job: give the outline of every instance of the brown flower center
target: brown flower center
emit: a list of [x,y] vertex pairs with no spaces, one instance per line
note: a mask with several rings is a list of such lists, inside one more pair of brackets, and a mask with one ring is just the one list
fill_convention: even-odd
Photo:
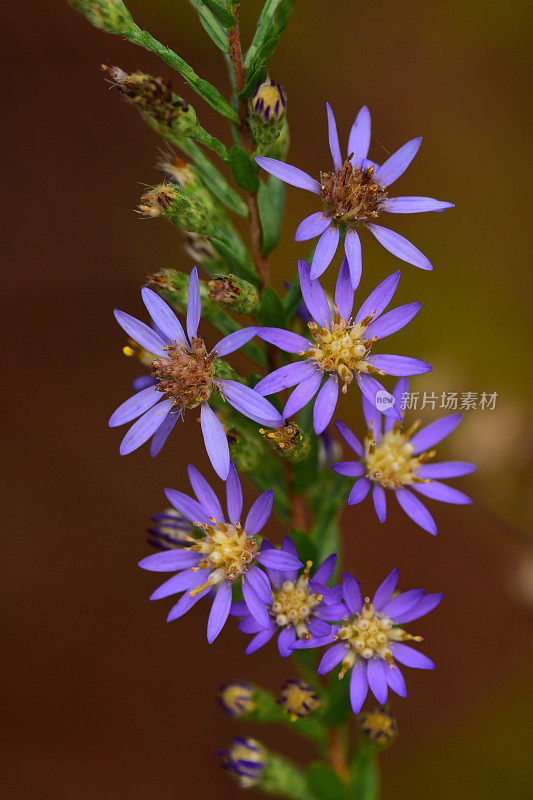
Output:
[[165,393],[173,400],[174,404],[182,408],[193,408],[204,402],[208,401],[215,387],[213,357],[207,353],[205,344],[201,338],[193,338],[190,350],[185,349],[180,343],[174,342],[166,347],[167,357],[158,359],[152,362],[153,375],[158,381],[157,389]]
[[307,324],[316,343],[310,350],[302,354],[315,360],[318,366],[323,372],[337,373],[344,383],[342,390],[345,394],[348,385],[352,382],[355,373],[362,372],[366,373],[385,374],[366,360],[374,340],[373,338],[363,339],[364,334],[374,315],[373,314],[354,324],[347,324],[339,313],[335,313],[330,327],[323,328],[313,321]]
[[386,188],[375,183],[373,177],[374,169],[373,165],[365,169],[353,166],[347,158],[340,170],[336,172],[322,172],[320,180],[321,190],[321,195],[328,212],[334,221],[343,222],[348,225],[374,218],[379,215],[381,205],[387,197]]

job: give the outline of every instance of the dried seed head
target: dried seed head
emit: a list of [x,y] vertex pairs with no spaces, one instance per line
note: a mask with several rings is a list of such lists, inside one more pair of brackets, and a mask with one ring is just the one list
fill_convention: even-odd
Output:
[[328,213],[335,222],[342,222],[350,226],[357,222],[375,218],[379,215],[382,203],[388,197],[385,187],[376,184],[373,177],[374,167],[370,166],[365,169],[353,166],[348,158],[338,172],[323,172],[320,177],[321,195]]
[[153,370],[152,374],[158,380],[157,389],[167,394],[179,408],[193,408],[204,402],[208,401],[215,387],[213,356],[209,355],[202,338],[193,338],[190,350],[185,349],[180,343],[174,342],[165,348],[168,357],[155,359],[152,363]]

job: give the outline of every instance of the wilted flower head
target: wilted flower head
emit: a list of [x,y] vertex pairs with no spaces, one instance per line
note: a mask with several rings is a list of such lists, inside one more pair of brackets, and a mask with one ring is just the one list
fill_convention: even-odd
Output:
[[[451,433],[461,421],[461,414],[448,415],[424,427],[419,430],[420,420],[409,426],[404,424],[403,418],[399,421],[384,416],[363,396],[363,410],[368,430],[363,445],[344,423],[336,422],[337,429],[345,441],[358,456],[358,460],[339,462],[332,467],[337,473],[357,479],[349,495],[348,505],[360,503],[372,488],[372,495],[376,513],[380,522],[385,522],[387,511],[386,491],[393,492],[399,504],[412,520],[431,534],[436,534],[437,530],[433,517],[421,501],[408,489],[412,489],[429,498],[453,504],[470,504],[472,500],[461,492],[435,479],[457,477],[471,473],[477,468],[471,463],[454,461],[435,463],[429,463],[436,453],[431,448]],[[400,378],[393,392],[394,407],[400,408],[402,398],[408,390],[407,378]]]
[[357,228],[366,227],[385,248],[401,259],[423,269],[432,269],[431,263],[418,249],[402,236],[373,222],[382,213],[415,213],[427,211],[442,211],[454,205],[425,197],[389,197],[388,188],[408,167],[420,147],[421,138],[416,138],[401,147],[380,166],[367,158],[370,142],[371,119],[367,106],[360,108],[350,133],[347,156],[342,158],[334,115],[328,102],[327,107],[329,142],[334,168],[331,172],[321,172],[318,182],[303,171],[276,159],[260,156],[255,159],[264,170],[289,184],[319,195],[324,209],[305,218],[296,231],[296,241],[303,241],[319,236],[311,269],[311,278],[318,278],[330,264],[338,247],[341,226],[346,229],[344,248],[349,267],[353,289],[359,284],[362,268],[361,245]]
[[143,384],[143,388],[119,406],[109,420],[110,427],[118,426],[137,419],[120,444],[120,454],[128,454],[152,437],[151,454],[157,455],[184,409],[200,408],[200,420],[207,452],[215,470],[223,480],[227,477],[229,468],[229,450],[224,427],[208,403],[217,390],[234,408],[257,422],[274,427],[282,424],[281,416],[273,406],[256,392],[240,382],[218,377],[216,360],[233,352],[251,339],[257,332],[256,326],[238,330],[221,339],[210,352],[197,332],[201,313],[201,303],[197,269],[193,268],[189,281],[186,334],[174,312],[156,293],[146,287],[142,291],[142,299],[151,317],[153,329],[121,310],[114,311],[117,321],[130,337],[152,355],[151,374]]
[[268,577],[258,566],[297,570],[302,564],[295,555],[273,549],[260,552],[254,536],[260,532],[270,517],[273,500],[273,490],[266,491],[255,500],[243,524],[240,520],[243,508],[242,488],[233,462],[226,483],[227,521],[214,491],[200,473],[190,464],[188,468],[189,478],[197,499],[172,489],[165,489],[166,496],[173,506],[200,530],[198,537],[190,537],[188,548],[159,553],[146,557],[138,564],[144,569],[157,572],[178,572],[158,588],[151,596],[152,601],[184,592],[169,614],[166,621],[175,620],[187,612],[200,599],[216,589],[207,626],[207,640],[212,643],[223,628],[229,614],[232,600],[232,587],[235,582],[241,582],[246,610],[261,628],[267,630],[270,625],[267,605],[272,603],[272,591]]
[[[405,375],[422,374],[432,369],[425,361],[405,356],[372,354],[371,350],[376,341],[401,329],[412,319],[421,307],[421,303],[411,303],[383,313],[394,295],[401,272],[393,273],[372,292],[352,319],[354,295],[350,282],[347,263],[345,259],[338,276],[335,294],[335,308],[331,310],[319,281],[311,279],[308,264],[304,261],[299,262],[300,285],[304,300],[313,318],[308,325],[313,341],[295,333],[277,328],[257,328],[257,336],[288,352],[297,353],[306,358],[277,369],[260,381],[254,389],[262,395],[268,395],[296,385],[283,410],[283,417],[287,419],[309,403],[318,391],[313,413],[315,433],[321,434],[330,422],[337,403],[340,378],[343,393],[355,378],[363,395],[374,405],[379,399],[379,393],[388,396],[386,390],[372,375]],[[393,404],[383,412],[397,419],[401,418],[398,410]]]
[[231,682],[221,687],[218,696],[218,700],[224,712],[229,716],[234,717],[238,717],[251,712],[255,707],[255,703],[253,699],[254,691],[253,687],[249,684],[241,682]]
[[341,663],[340,679],[351,669],[350,690],[350,700],[354,713],[358,714],[370,689],[377,701],[382,705],[386,703],[389,687],[403,698],[407,694],[403,676],[395,661],[406,666],[423,669],[435,669],[435,664],[431,660],[404,642],[409,641],[421,641],[421,637],[408,634],[401,626],[426,614],[437,606],[442,599],[442,594],[425,594],[423,590],[414,590],[403,592],[393,597],[398,578],[398,570],[394,569],[378,588],[372,600],[362,598],[358,582],[350,573],[345,573],[342,586],[342,601],[337,608],[330,606],[331,613],[337,612],[342,620],[333,626],[334,637],[337,641],[325,652],[318,669],[319,674],[326,674]]
[[[295,568],[283,569],[267,566],[267,572],[272,588],[272,598],[267,607],[269,618],[268,627],[261,625],[246,603],[238,602],[234,603],[231,609],[231,614],[242,618],[238,626],[241,631],[248,634],[254,634],[246,649],[246,654],[251,654],[263,646],[278,632],[278,649],[282,659],[290,656],[297,640],[301,638],[306,641],[311,640],[313,636],[323,637],[331,633],[331,627],[321,619],[322,610],[328,598],[329,590],[326,585],[333,573],[337,557],[334,553],[328,557],[310,577],[312,562],[308,562],[302,572]],[[294,559],[298,558],[297,548],[290,537],[286,537],[282,545],[282,552]],[[264,539],[261,549],[261,555],[276,553],[271,543]]]
[[222,768],[232,772],[237,778],[241,788],[249,788],[257,784],[261,779],[262,773],[266,765],[266,761],[264,749],[258,741],[252,738],[234,738],[231,746],[226,750],[219,753],[223,759]]

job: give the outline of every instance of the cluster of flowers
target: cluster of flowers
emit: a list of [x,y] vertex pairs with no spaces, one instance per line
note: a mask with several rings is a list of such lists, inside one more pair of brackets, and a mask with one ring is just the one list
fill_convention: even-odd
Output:
[[[402,213],[443,210],[453,205],[424,197],[388,197],[388,187],[404,172],[419,148],[421,139],[413,139],[380,165],[369,160],[370,116],[365,107],[358,114],[350,134],[347,159],[341,157],[335,120],[328,104],[329,139],[334,169],[320,174],[320,183],[298,169],[273,159],[257,157],[258,162],[269,174],[319,195],[324,208],[303,221],[295,234],[298,241],[320,236],[311,266],[299,261],[300,288],[308,316],[309,338],[293,331],[255,325],[230,333],[209,349],[198,333],[201,311],[199,276],[195,267],[190,274],[185,329],[169,306],[154,292],[144,287],[141,295],[151,320],[150,326],[117,309],[116,319],[138,348],[140,359],[151,371],[135,380],[133,393],[109,419],[112,427],[135,421],[121,442],[120,453],[130,453],[151,438],[151,455],[158,453],[184,410],[200,407],[200,421],[206,449],[214,469],[226,485],[227,515],[212,488],[192,464],[187,470],[195,497],[167,488],[166,494],[175,511],[157,520],[153,540],[162,550],[139,562],[146,570],[175,573],[153,593],[152,600],[181,594],[168,616],[169,622],[183,615],[203,597],[213,597],[207,628],[208,641],[213,643],[230,615],[240,618],[239,630],[252,636],[245,653],[253,653],[276,635],[279,652],[284,659],[297,649],[328,646],[317,669],[322,675],[341,664],[341,676],[351,670],[350,694],[353,711],[359,713],[369,689],[382,705],[390,689],[405,697],[405,683],[398,664],[430,670],[435,664],[406,643],[420,640],[405,631],[402,626],[430,612],[443,597],[416,589],[395,594],[399,571],[393,569],[371,599],[363,597],[356,579],[347,571],[339,585],[329,586],[337,559],[333,553],[318,567],[300,562],[295,545],[288,536],[279,550],[266,539],[256,539],[270,518],[274,491],[266,491],[257,498],[244,519],[241,483],[230,457],[226,432],[212,405],[219,395],[244,416],[271,428],[278,428],[314,399],[313,424],[316,435],[325,431],[335,412],[340,385],[344,394],[354,381],[360,388],[367,431],[363,443],[340,421],[335,426],[357,459],[333,464],[334,471],[355,481],[347,503],[360,503],[371,490],[378,520],[386,521],[387,493],[394,494],[401,508],[422,528],[435,535],[437,527],[429,511],[413,492],[444,502],[462,504],[470,502],[469,497],[437,480],[466,474],[475,468],[464,462],[431,463],[434,447],[461,421],[458,414],[449,415],[418,430],[418,424],[405,425],[400,400],[408,389],[407,377],[430,371],[430,365],[414,357],[374,353],[377,342],[405,327],[422,307],[417,301],[387,311],[399,282],[400,272],[389,275],[353,313],[354,295],[361,276],[361,246],[356,227],[365,227],[394,255],[423,269],[432,269],[428,259],[401,235],[370,222],[383,212]],[[218,361],[256,337],[297,358],[262,378],[253,388],[238,380],[229,380]],[[337,278],[333,308],[318,279],[333,259],[343,227],[345,256]],[[380,405],[379,399],[390,396],[375,376],[399,376],[391,401]],[[265,397],[292,387],[281,414]],[[235,600],[233,587],[243,593]]]

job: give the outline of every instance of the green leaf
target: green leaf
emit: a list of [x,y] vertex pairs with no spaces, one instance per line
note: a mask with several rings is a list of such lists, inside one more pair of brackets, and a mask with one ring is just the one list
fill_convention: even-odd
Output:
[[284,309],[280,299],[275,291],[271,286],[267,286],[263,291],[261,297],[261,303],[259,308],[256,313],[257,320],[264,326],[283,328],[284,330],[287,326],[287,321]]
[[307,532],[299,529],[293,529],[289,535],[294,542],[297,548],[300,560],[305,563],[308,561],[312,561],[314,565],[314,570],[318,566],[317,561],[317,549],[315,545],[311,540]]
[[255,35],[245,57],[244,62],[246,68],[257,58],[267,39],[273,39],[273,50],[278,39],[283,32],[287,24],[296,0],[266,0],[265,4],[259,17]]
[[223,176],[209,160],[198,146],[189,140],[179,140],[174,142],[178,146],[188,155],[192,158],[196,165],[199,174],[204,184],[218,200],[235,213],[243,217],[247,217],[249,213],[247,205],[242,199],[229,185]]
[[263,83],[267,76],[267,69],[264,64],[253,70],[249,70],[246,76],[245,84],[242,90],[238,95],[238,98],[242,100],[247,99],[253,92],[258,84]]
[[350,702],[349,696],[350,674],[345,675],[341,680],[338,676],[340,669],[330,673],[330,678],[327,696],[328,698],[328,707],[325,714],[325,721],[332,727],[337,727],[346,721],[352,712]]
[[129,41],[142,47],[156,54],[166,63],[181,74],[185,81],[215,110],[233,123],[238,123],[238,116],[218,90],[207,81],[199,77],[190,65],[172,50],[161,43],[147,32],[139,28],[132,32],[127,31],[125,36]]
[[266,756],[267,763],[256,788],[273,795],[278,798],[289,798],[289,800],[312,800],[309,794],[304,773],[297,765],[285,758],[269,751]]
[[190,4],[196,9],[201,24],[208,35],[217,47],[225,54],[229,54],[229,45],[226,33],[224,28],[204,4],[202,0],[189,0]]
[[284,182],[272,176],[267,183],[261,181],[259,185],[258,196],[258,204],[261,228],[262,232],[262,253],[265,255],[272,251],[277,245],[279,241],[284,204],[285,192],[285,186]]
[[200,0],[211,12],[222,25],[226,28],[234,27],[236,20],[234,16],[216,0]]
[[330,766],[322,762],[313,762],[308,767],[306,771],[306,778],[309,789],[316,800],[347,800],[347,786]]
[[259,185],[258,173],[259,169],[257,164],[251,159],[242,146],[234,144],[230,150],[229,159],[229,163],[233,177],[237,185],[244,190],[250,193],[256,192]]
[[237,251],[234,245],[226,237],[214,235],[209,239],[217,251],[226,261],[232,271],[238,276],[248,281],[257,286],[260,282],[251,262],[243,253]]
[[376,751],[376,747],[370,742],[362,740],[359,745],[350,766],[350,780],[353,796],[359,800],[378,800],[379,796],[379,774]]

